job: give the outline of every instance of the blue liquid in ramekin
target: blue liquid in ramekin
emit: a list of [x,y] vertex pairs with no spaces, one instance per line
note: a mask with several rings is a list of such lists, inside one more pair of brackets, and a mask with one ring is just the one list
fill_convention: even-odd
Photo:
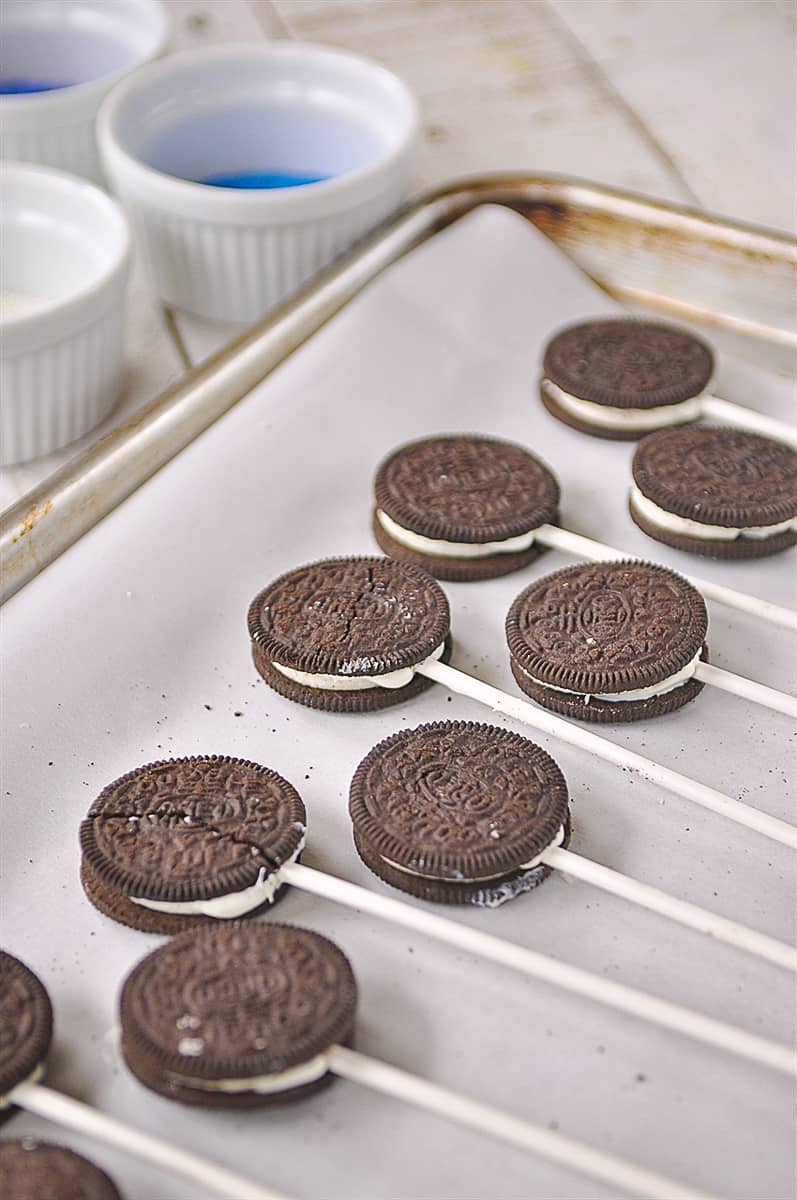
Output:
[[250,190],[281,189],[308,185],[324,181],[330,176],[314,176],[274,172],[245,172],[243,173],[222,173],[203,178],[196,181],[206,185],[225,188]]
[[48,81],[36,79],[13,78],[5,80],[0,79],[0,95],[13,95],[30,94],[62,89],[73,85],[68,82],[58,81]]

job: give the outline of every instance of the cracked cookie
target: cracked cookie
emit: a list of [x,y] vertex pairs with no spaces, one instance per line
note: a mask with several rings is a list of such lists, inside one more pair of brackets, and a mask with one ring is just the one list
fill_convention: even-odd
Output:
[[282,696],[313,708],[337,712],[364,712],[385,708],[415,696],[432,684],[415,670],[428,659],[446,659],[450,650],[450,612],[446,596],[433,578],[419,567],[384,558],[352,557],[324,560],[295,569],[268,585],[254,598],[247,613],[254,665],[266,683]]
[[281,893],[280,867],[298,859],[305,841],[306,813],[300,796],[288,782],[266,767],[236,758],[215,755],[162,761],[139,767],[107,786],[96,799],[79,829],[82,852],[81,877],[85,892],[95,907],[118,922],[146,932],[170,934],[200,924],[247,916],[275,902]]

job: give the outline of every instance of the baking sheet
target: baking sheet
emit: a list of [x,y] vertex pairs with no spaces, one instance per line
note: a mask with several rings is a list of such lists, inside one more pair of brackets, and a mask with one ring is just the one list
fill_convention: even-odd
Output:
[[[624,513],[632,446],[587,438],[550,419],[536,399],[536,364],[549,331],[568,320],[612,311],[614,306],[525,221],[504,210],[481,209],[389,271],[238,406],[5,606],[2,941],[41,974],[55,1003],[56,1035],[50,1068],[51,1084],[306,1200],[603,1200],[614,1191],[342,1081],[304,1104],[259,1113],[219,1114],[183,1109],[145,1091],[116,1060],[113,1033],[117,991],[126,973],[159,939],[113,925],[87,904],[79,884],[78,824],[100,787],[129,768],[161,756],[212,752],[244,755],[273,767],[297,785],[309,809],[308,863],[382,890],[353,852],[346,801],[352,771],[371,746],[397,729],[442,717],[490,720],[485,710],[436,686],[416,701],[378,714],[336,717],[291,705],[266,688],[252,669],[245,623],[247,603],[263,584],[290,567],[327,555],[370,552],[371,477],[377,461],[397,444],[432,431],[485,431],[526,443],[550,463],[562,483],[565,526],[783,604],[794,604],[794,555],[747,563],[713,565],[646,540]],[[322,930],[350,954],[360,985],[359,1049],[732,1200],[789,1200],[793,1189],[792,1084],[776,1075],[309,896],[292,892],[280,907],[278,918]],[[787,850],[562,744],[526,731],[555,755],[571,784],[575,827],[572,849],[782,939],[794,938],[794,871]],[[586,887],[554,876],[541,889],[495,912],[450,910],[451,917],[785,1042],[793,1036],[794,986],[785,973]],[[787,719],[707,687],[696,703],[659,722],[600,732],[790,821],[794,738]],[[527,581],[574,561],[552,551],[526,571],[484,584],[445,584],[453,613],[454,663],[514,692],[502,631],[506,609]],[[711,607],[711,661],[773,685],[795,689],[792,636],[717,605]],[[17,1116],[7,1133],[41,1132],[92,1154],[114,1174],[129,1200],[201,1200],[195,1188],[27,1116]],[[745,365],[722,362],[717,392],[786,419],[793,416],[793,386]]]

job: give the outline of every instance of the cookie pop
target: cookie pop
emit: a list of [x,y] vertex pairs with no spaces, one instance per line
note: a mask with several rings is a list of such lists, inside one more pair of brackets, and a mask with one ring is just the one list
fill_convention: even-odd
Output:
[[52,1036],[52,1006],[45,987],[35,974],[17,958],[0,949],[0,1119],[7,1119],[18,1107],[106,1143],[192,1181],[204,1189],[211,1189],[226,1197],[235,1196],[237,1200],[288,1200],[283,1195],[116,1120],[84,1104],[41,1085]]
[[[351,558],[324,560],[285,574],[255,596],[247,615],[254,662],[266,682],[291,699],[315,707],[339,712],[343,706],[380,706],[379,689],[387,689],[391,702],[413,695],[417,675],[439,682],[453,691],[588,751],[671,791],[783,843],[797,847],[797,829],[720,792],[536,708],[440,661],[449,636],[449,606],[439,585],[417,567],[388,559]],[[401,669],[397,672],[392,637],[401,656]]]
[[722,400],[709,392],[715,366],[712,348],[690,331],[663,323],[624,317],[580,322],[564,328],[549,341],[544,351],[540,391],[543,406],[558,420],[584,433],[614,440],[633,440],[654,430],[690,423],[706,417],[797,445],[797,429],[748,408]]
[[350,1048],[356,1011],[357,989],[351,965],[336,945],[319,934],[290,925],[234,924],[182,933],[141,961],[125,980],[120,1005],[123,1055],[131,1072],[148,1088],[184,1104],[226,1109],[252,1109],[298,1099],[324,1085],[335,1075],[416,1106],[630,1192],[633,1196],[672,1200],[706,1200],[704,1194],[434,1084]]
[[153,762],[130,772],[103,788],[80,827],[82,885],[95,908],[119,922],[144,931],[169,935],[196,924],[235,918],[273,904],[280,898],[283,868],[298,859],[305,844],[306,820],[305,807],[295,788],[275,772],[255,763],[226,756],[209,755]]
[[550,468],[522,447],[490,437],[453,435],[425,438],[399,448],[379,466],[374,483],[373,534],[386,555],[419,566],[439,579],[468,582],[493,578],[518,570],[534,561],[545,549],[536,534],[543,525],[558,523],[560,488]]
[[637,526],[655,540],[687,553],[723,560],[749,560],[773,555],[797,545],[797,450],[771,439],[733,429],[696,427],[663,431],[642,439],[632,461],[633,482],[628,499],[629,514]]
[[562,715],[596,723],[614,723],[643,720],[673,712],[696,698],[707,683],[789,716],[797,717],[797,699],[709,664],[706,642],[708,614],[701,594],[679,574],[663,567],[634,560],[572,566],[535,580],[514,600],[505,622],[513,675],[521,691],[543,706]]
[[[109,917],[142,931],[166,934],[227,923],[224,915],[251,916],[275,901],[286,884],[417,931],[588,998],[787,1073],[797,1070],[795,1059],[784,1048],[717,1021],[496,938],[418,910],[288,859],[280,862],[275,850],[285,838],[277,789],[261,799],[254,813],[246,795],[260,791],[264,776],[275,774],[246,761],[213,757],[152,764],[128,774],[123,798],[111,784],[80,829],[84,849],[82,879],[90,900]],[[588,863],[617,892],[778,965],[794,969],[794,955],[787,946]],[[526,861],[530,836],[535,849],[541,827],[526,813],[525,843],[514,847],[515,859],[510,875],[518,870],[521,883],[504,879],[497,894],[509,898],[541,874]],[[122,881],[130,878],[130,862],[137,860],[149,863],[149,889],[161,894],[175,877],[183,900],[155,903],[125,893]],[[567,828],[567,796],[559,771],[545,753],[531,747],[537,765],[546,763],[549,787],[543,788],[543,801],[553,799],[542,828],[551,825],[551,811],[557,811]],[[252,879],[262,883],[229,893],[223,892],[226,849],[236,845]],[[203,779],[189,800],[179,782],[187,776]],[[137,817],[153,796],[157,798],[146,822]],[[164,782],[167,766],[175,789],[173,803]],[[223,831],[216,823],[220,809],[226,813]],[[540,842],[547,856],[557,847]],[[133,827],[133,837],[125,837],[125,825]]]
[[796,972],[797,952],[788,945],[752,932],[568,850],[571,833],[568,790],[560,768],[547,753],[524,737],[493,726],[460,721],[432,723],[398,733],[378,744],[359,765],[350,788],[350,811],[356,850],[369,869],[386,883],[419,898],[440,903],[497,907],[535,888],[554,868]]
[[[559,485],[548,467],[523,447],[505,441],[473,434],[431,436],[402,446],[392,452],[379,467],[375,478],[374,534],[381,549],[395,559],[418,566],[443,580],[470,581],[492,578],[522,568],[547,547],[593,561],[635,557],[558,526]],[[797,630],[797,613],[710,581],[686,577],[706,598],[749,613],[770,623]],[[794,453],[781,446],[784,454]]]
[[[273,771],[245,760],[208,756],[157,762],[140,767],[103,789],[81,826],[81,880],[93,906],[116,921],[142,931],[165,934],[256,914],[276,904],[287,884],[307,890],[319,873],[297,865],[305,843],[305,808],[292,786]],[[568,793],[562,774],[550,756],[523,737],[494,728],[464,723],[440,723],[394,736],[371,752],[356,774],[351,793],[357,850],[373,871],[387,881],[411,882],[415,873],[421,898],[481,903],[496,906],[533,886],[546,874],[548,861],[569,837]],[[697,930],[791,970],[797,970],[797,952],[782,943],[570,854],[564,860],[588,864],[569,873],[588,870],[604,887]],[[382,780],[385,806],[395,823],[410,825],[409,840],[424,834],[432,817],[423,800],[447,807],[452,823],[434,837],[443,845],[445,832],[474,843],[475,860],[449,862],[441,878],[442,891],[415,870],[419,850],[413,849],[410,861],[372,810],[376,776]],[[499,812],[500,820],[468,826],[471,810],[481,813]],[[370,893],[349,884],[355,906],[369,907]],[[385,787],[388,777],[396,782],[392,792]],[[506,832],[514,816],[514,837]]]

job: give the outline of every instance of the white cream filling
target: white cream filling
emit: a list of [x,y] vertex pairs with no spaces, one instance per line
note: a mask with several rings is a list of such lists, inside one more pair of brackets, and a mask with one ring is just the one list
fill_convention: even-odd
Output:
[[632,431],[643,431],[667,427],[695,420],[701,415],[701,395],[676,404],[643,409],[613,407],[584,400],[567,392],[547,378],[541,380],[542,387],[555,403],[565,411],[586,423],[610,429],[624,429]]
[[475,559],[503,553],[516,553],[527,549],[533,544],[536,529],[504,540],[480,543],[465,543],[434,539],[415,533],[398,524],[381,509],[376,509],[376,518],[391,538],[400,544],[419,553],[439,557],[471,558]]
[[486,883],[496,879],[501,879],[518,870],[525,871],[533,869],[541,863],[547,851],[562,844],[565,836],[565,828],[562,824],[552,841],[536,856],[531,860],[516,867],[504,871],[498,874],[473,878],[453,878],[449,876],[434,875],[413,870],[384,856],[380,856],[381,860],[398,871],[416,877],[446,883],[464,883],[469,884]]
[[307,1061],[284,1071],[261,1076],[252,1076],[244,1078],[209,1080],[168,1072],[168,1080],[200,1091],[234,1094],[246,1092],[253,1092],[264,1095],[284,1091],[316,1081],[325,1075],[329,1069],[329,1052],[327,1051]]
[[737,527],[717,526],[682,517],[662,509],[641,492],[635,483],[631,488],[630,497],[631,506],[640,516],[661,528],[674,533],[709,540],[733,541],[739,538],[765,539],[789,530],[797,530],[797,517],[770,526]]
[[587,694],[547,683],[534,677],[515,659],[523,674],[538,686],[558,692],[573,695],[584,695],[585,703],[589,703],[592,698],[603,701],[614,702],[641,700],[666,694],[685,683],[694,676],[698,665],[701,660],[701,651],[682,669],[655,684],[637,689],[607,694],[593,693]]
[[[26,1078],[19,1083],[21,1084],[36,1084],[44,1077],[46,1064],[43,1062],[36,1066],[32,1073]],[[0,1096],[0,1111],[9,1108],[15,1103],[8,1095]]]
[[269,873],[261,866],[256,883],[240,891],[209,899],[180,902],[157,901],[133,896],[127,897],[134,903],[157,912],[189,915],[198,914],[221,919],[234,919],[266,903],[271,903],[283,883],[281,876],[284,867],[295,862],[305,845],[306,835],[303,829],[298,847],[282,867]]
[[302,685],[322,690],[339,691],[357,691],[375,687],[394,689],[403,687],[411,682],[417,669],[425,663],[438,660],[444,651],[445,643],[441,643],[428,657],[418,664],[376,676],[348,676],[332,674],[302,672],[273,661],[271,665],[286,677]]

